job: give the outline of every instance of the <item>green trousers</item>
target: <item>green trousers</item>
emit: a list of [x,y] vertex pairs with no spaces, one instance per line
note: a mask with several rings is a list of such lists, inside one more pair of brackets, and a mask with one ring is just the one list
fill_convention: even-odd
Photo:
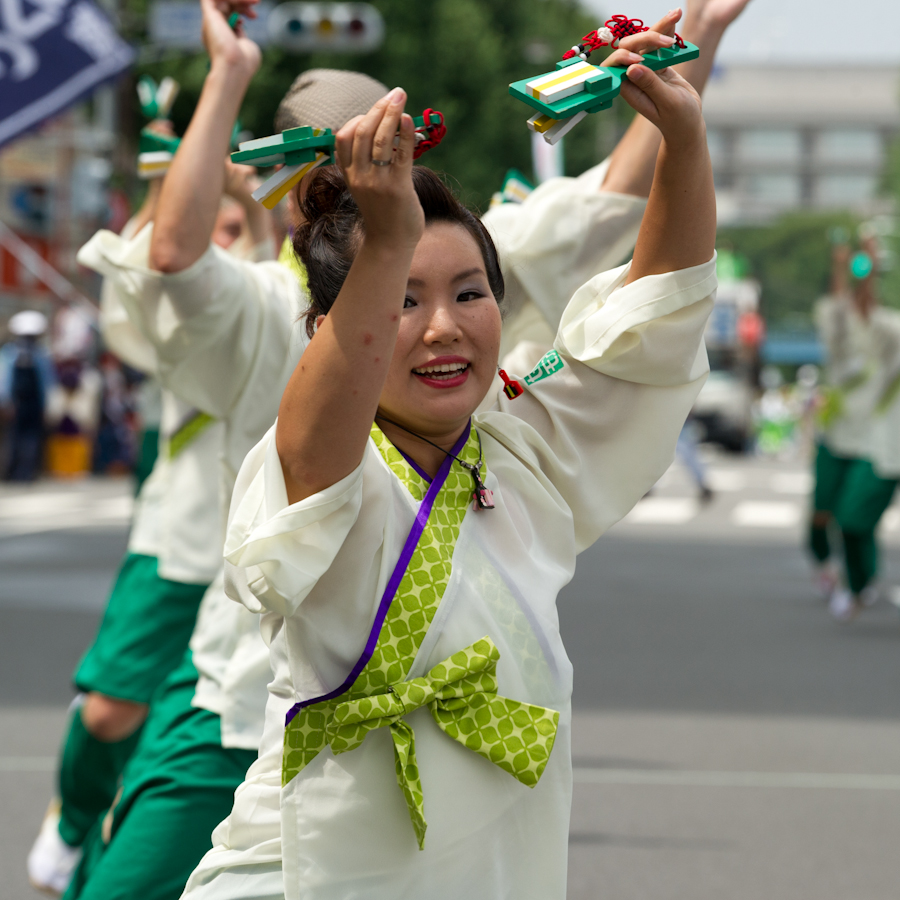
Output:
[[124,770],[121,791],[109,813],[96,822],[85,841],[83,857],[63,900],[178,900],[189,876],[211,844],[211,832],[232,810],[234,793],[257,755],[256,751],[222,748],[219,716],[191,706],[198,677],[188,650],[181,665],[171,673],[154,696],[140,744]]
[[[197,612],[207,585],[182,583],[162,578],[158,575],[156,558],[129,553],[121,566],[96,638],[80,663],[74,677],[75,684],[83,692],[95,691],[111,697],[147,704],[157,688],[182,659],[195,623]],[[61,801],[60,835],[72,846],[81,845],[100,812],[109,808],[116,793],[122,771],[138,740],[137,733],[119,742],[105,743],[94,737],[84,728],[80,713],[76,710],[62,749],[58,782]]]
[[146,704],[163,680],[180,662],[193,630],[200,602],[208,585],[175,581],[159,577],[157,558],[128,552],[118,573],[95,641],[83,657],[74,676],[75,685],[84,692],[94,691],[116,698]]
[[[872,580],[878,572],[878,553],[876,530],[881,517],[890,504],[897,485],[897,480],[880,478],[867,460],[837,457],[821,444],[817,452],[815,472],[814,512],[829,512],[841,532],[847,581],[850,591],[858,595]],[[817,560],[823,562],[831,556],[831,549],[827,525],[817,525],[813,522],[810,529],[810,549]]]

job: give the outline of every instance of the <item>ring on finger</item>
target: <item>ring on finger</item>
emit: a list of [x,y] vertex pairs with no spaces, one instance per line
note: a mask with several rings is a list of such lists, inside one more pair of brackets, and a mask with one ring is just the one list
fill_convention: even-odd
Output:
[[392,159],[387,160],[373,159],[372,160],[372,164],[376,166],[387,166],[391,165],[393,161]]

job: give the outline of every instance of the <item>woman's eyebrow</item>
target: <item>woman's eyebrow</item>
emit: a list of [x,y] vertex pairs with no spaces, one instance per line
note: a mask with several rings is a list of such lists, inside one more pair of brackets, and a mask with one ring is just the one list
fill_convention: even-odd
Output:
[[481,267],[474,267],[456,275],[451,281],[454,283],[464,280],[474,275],[485,275],[484,269]]
[[[486,277],[486,274],[483,268],[479,267],[474,267],[456,275],[451,279],[451,283],[456,283],[472,276],[479,275]],[[422,286],[425,282],[421,279],[413,278],[409,278],[407,284],[413,286]]]

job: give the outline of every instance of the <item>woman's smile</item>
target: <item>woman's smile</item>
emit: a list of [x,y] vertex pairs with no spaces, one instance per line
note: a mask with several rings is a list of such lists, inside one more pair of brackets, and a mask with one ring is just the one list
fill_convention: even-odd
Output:
[[412,372],[421,383],[438,388],[447,388],[460,386],[468,380],[471,367],[469,361],[462,357],[456,356],[441,356],[429,361],[427,364],[413,368]]

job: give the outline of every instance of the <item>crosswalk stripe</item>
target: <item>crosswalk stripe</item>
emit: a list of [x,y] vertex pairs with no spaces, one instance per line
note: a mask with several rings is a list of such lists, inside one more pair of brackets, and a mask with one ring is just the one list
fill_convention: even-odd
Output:
[[715,492],[720,493],[738,492],[745,489],[747,485],[747,478],[745,474],[734,470],[724,469],[709,469],[707,475],[708,486]]
[[731,520],[735,525],[743,527],[776,528],[788,528],[796,526],[800,521],[802,512],[799,505],[795,503],[776,501],[743,501],[735,506],[731,514]]
[[773,492],[782,494],[809,495],[813,488],[813,479],[811,473],[801,471],[799,472],[780,472],[772,474],[769,480],[770,487]]
[[649,497],[639,502],[626,517],[627,522],[641,524],[682,524],[691,520],[698,514],[698,502],[691,498]]

